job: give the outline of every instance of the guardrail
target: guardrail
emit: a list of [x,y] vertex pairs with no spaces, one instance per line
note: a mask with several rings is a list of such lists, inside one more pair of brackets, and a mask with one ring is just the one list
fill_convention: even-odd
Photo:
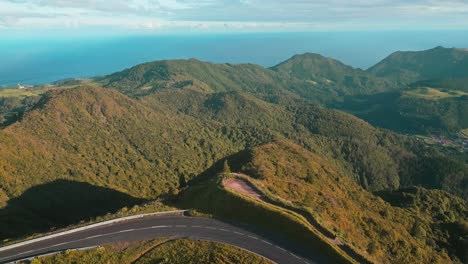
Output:
[[131,220],[150,216],[165,215],[183,213],[187,212],[189,210],[176,210],[172,211],[168,211],[151,213],[143,214],[136,215],[113,219],[81,227],[61,232],[29,240],[6,246],[0,248],[0,252],[30,244],[49,239],[57,237],[90,229],[97,227],[116,223]]

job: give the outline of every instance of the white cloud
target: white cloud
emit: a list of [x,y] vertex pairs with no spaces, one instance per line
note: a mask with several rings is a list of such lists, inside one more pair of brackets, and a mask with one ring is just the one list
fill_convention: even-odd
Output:
[[428,0],[266,0],[108,0],[0,0],[0,27],[13,29],[26,28],[30,29],[39,28],[90,27],[139,28],[162,31],[167,30],[197,30],[201,31],[220,30],[261,30],[268,31],[281,30],[302,31],[322,29],[335,29],[339,30],[356,29],[396,29],[404,25],[407,28],[430,29],[434,28],[451,29],[468,28],[468,0],[448,0],[444,1]]

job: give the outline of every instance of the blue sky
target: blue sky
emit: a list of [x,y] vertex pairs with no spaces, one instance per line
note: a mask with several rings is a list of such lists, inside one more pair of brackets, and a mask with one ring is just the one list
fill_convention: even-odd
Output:
[[59,32],[217,32],[295,32],[318,31],[357,31],[392,30],[468,30],[468,0],[294,0],[107,0],[0,0],[0,30],[7,33],[52,31]]

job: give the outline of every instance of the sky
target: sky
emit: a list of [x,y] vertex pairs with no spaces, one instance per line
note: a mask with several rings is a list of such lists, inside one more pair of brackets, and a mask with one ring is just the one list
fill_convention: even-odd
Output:
[[201,32],[296,32],[329,31],[369,31],[392,30],[468,30],[468,0],[299,0],[0,0],[0,32],[4,35],[25,32],[43,34],[37,32],[93,32],[98,34],[114,32],[152,32],[156,33]]

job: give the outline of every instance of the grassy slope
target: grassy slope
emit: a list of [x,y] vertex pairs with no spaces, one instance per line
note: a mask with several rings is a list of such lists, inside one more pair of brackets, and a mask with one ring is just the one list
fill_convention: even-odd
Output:
[[[253,149],[251,162],[244,167],[244,171],[256,176],[254,182],[274,196],[290,202],[295,206],[311,214],[322,225],[358,251],[379,263],[441,263],[449,261],[447,250],[452,257],[452,261],[460,261],[464,253],[458,249],[463,246],[463,241],[468,233],[466,228],[468,208],[465,201],[439,191],[424,191],[425,195],[421,195],[420,201],[414,201],[413,209],[394,207],[364,190],[341,173],[331,164],[322,158],[307,151],[299,146],[285,142],[272,143]],[[444,204],[443,206],[431,209],[437,211],[432,212],[428,204]],[[424,199],[437,199],[437,197],[445,202],[431,202]],[[415,225],[425,231],[415,234]],[[452,214],[451,217],[441,218],[443,214]],[[460,229],[455,227],[465,225],[465,230]],[[453,225],[452,228],[445,228],[444,225]]]
[[182,264],[189,263],[210,263],[231,264],[238,263],[265,264],[271,262],[261,257],[234,247],[218,243],[203,241],[181,240],[174,240],[158,239],[160,240],[126,243],[119,243],[106,245],[100,248],[83,251],[72,251],[47,257],[43,257],[33,261],[33,263],[55,263],[59,264],[72,263],[118,263],[127,264],[134,263],[138,264],[153,263],[178,263]]
[[248,225],[255,228],[256,232],[264,233],[266,237],[274,234],[277,240],[283,241],[282,247],[292,250],[300,250],[304,254],[316,254],[317,250],[328,261],[335,263],[348,263],[352,262],[347,256],[342,253],[335,247],[322,240],[321,237],[311,230],[311,227],[304,218],[290,211],[262,202],[255,201],[247,197],[236,194],[221,187],[220,179],[212,178],[207,182],[202,182],[198,185],[192,186],[184,192],[183,192],[178,204],[183,207],[195,209],[200,212],[209,214],[215,217],[234,222]]
[[44,92],[42,91],[34,91],[15,89],[0,89],[0,97],[23,97],[36,96]]
[[428,87],[419,87],[414,89],[403,92],[403,96],[414,97],[416,97],[424,99],[431,99],[435,100],[447,98],[459,97],[463,96],[467,96],[468,94],[467,92],[454,90],[449,91],[445,91],[432,88]]

